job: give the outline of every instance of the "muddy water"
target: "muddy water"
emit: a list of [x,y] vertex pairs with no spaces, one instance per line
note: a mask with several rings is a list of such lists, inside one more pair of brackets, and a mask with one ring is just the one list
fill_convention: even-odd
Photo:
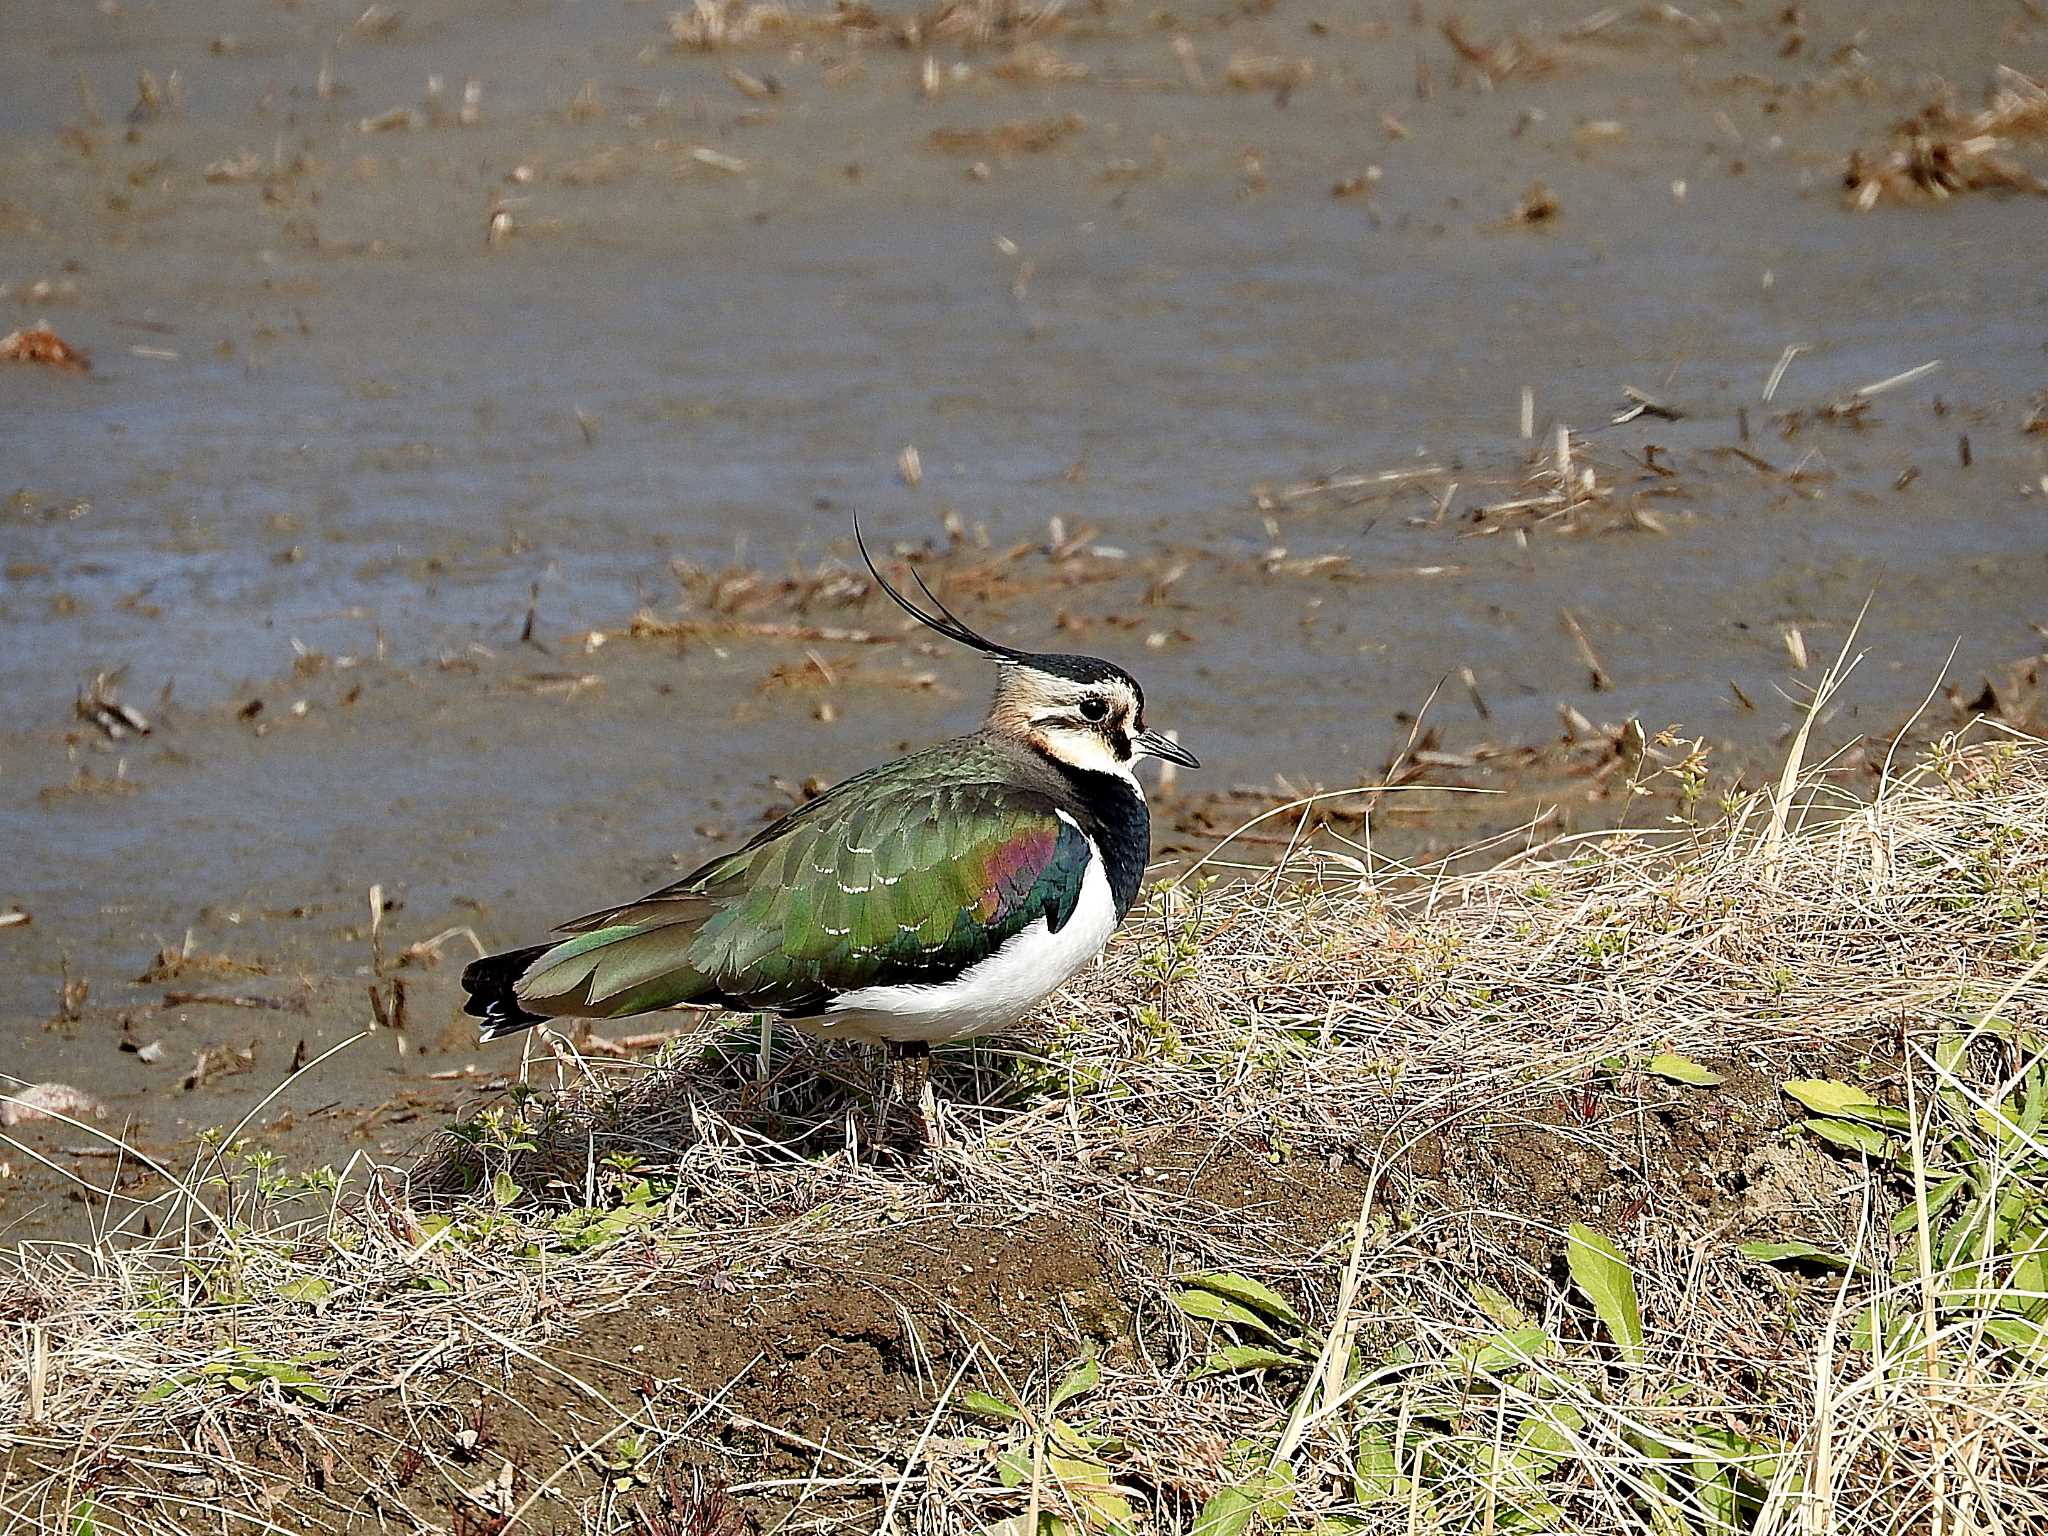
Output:
[[[1982,194],[1855,215],[1841,207],[1840,166],[1948,80],[1973,108],[2000,64],[2048,79],[2048,30],[2020,9],[1808,4],[1802,27],[1747,12],[1693,25],[1625,16],[1577,35],[1578,6],[1466,6],[1462,37],[1490,45],[1521,28],[1518,59],[1461,60],[1432,7],[1359,4],[1161,19],[1120,7],[1067,17],[1037,39],[1085,78],[1040,79],[1002,43],[920,48],[824,28],[712,54],[676,48],[650,4],[405,5],[387,30],[357,26],[355,5],[17,5],[0,63],[0,329],[44,318],[95,360],[89,375],[1,365],[0,898],[34,919],[0,931],[5,1071],[90,1089],[139,1143],[170,1156],[196,1128],[241,1117],[308,1051],[358,1031],[373,970],[365,892],[383,887],[382,957],[457,925],[495,945],[665,876],[813,775],[827,779],[971,721],[984,680],[971,660],[911,646],[726,634],[652,643],[619,633],[634,611],[704,616],[673,562],[781,571],[845,554],[849,507],[888,540],[939,546],[947,513],[967,530],[954,559],[1094,530],[1066,565],[1032,551],[973,616],[1018,643],[1088,644],[1129,661],[1218,784],[1370,781],[1438,680],[1469,666],[1489,715],[1454,688],[1437,710],[1446,746],[1550,740],[1561,708],[1701,733],[1735,765],[1765,761],[1816,668],[1795,669],[1784,630],[1825,658],[1873,591],[1865,667],[1833,732],[1887,729],[1937,683],[1977,684],[2038,647],[2048,563],[2048,436],[2022,430],[2048,372],[2047,200]],[[295,1157],[405,1143],[498,1061],[455,1020],[451,961],[409,966],[408,1029],[358,1044],[257,1117]],[[1559,422],[1615,498],[1598,516],[1472,515],[1519,497]],[[117,742],[73,714],[80,686],[108,670],[155,729]],[[61,1187],[15,1150],[0,1214],[45,1222]],[[1314,475],[1435,469],[1383,494],[1291,494]],[[251,967],[132,981],[186,942]],[[1837,420],[1810,414],[1859,387],[1937,359],[1941,365]],[[85,1133],[42,1123],[9,1134],[92,1170]],[[876,607],[756,617],[898,633]],[[1680,412],[1610,425],[1631,386]],[[1611,684],[1597,691],[1559,610],[1575,616]],[[1533,225],[1511,215],[1537,179],[1558,209]],[[822,684],[763,688],[778,665]],[[162,103],[129,111],[147,69]]]

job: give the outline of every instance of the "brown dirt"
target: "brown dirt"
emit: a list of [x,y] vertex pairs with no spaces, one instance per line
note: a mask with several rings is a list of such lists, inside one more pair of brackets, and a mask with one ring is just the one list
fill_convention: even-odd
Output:
[[[1120,1281],[1104,1230],[1049,1212],[1000,1228],[975,1223],[971,1209],[937,1221],[921,1221],[858,1243],[836,1267],[791,1269],[743,1288],[732,1278],[650,1287],[628,1306],[585,1320],[550,1347],[544,1360],[507,1358],[497,1371],[477,1362],[425,1376],[408,1391],[350,1395],[331,1413],[300,1407],[285,1415],[238,1411],[224,1428],[263,1505],[292,1511],[308,1530],[368,1531],[437,1520],[453,1530],[496,1531],[488,1499],[471,1496],[509,1468],[515,1501],[551,1478],[566,1498],[601,1496],[609,1476],[576,1451],[617,1426],[622,1412],[691,1428],[668,1445],[667,1465],[729,1475],[734,1464],[751,1466],[757,1478],[802,1480],[830,1453],[874,1453],[914,1441],[942,1387],[964,1368],[963,1383],[1014,1397],[1017,1383],[1093,1348],[1106,1356],[1133,1348],[1133,1292]],[[212,1498],[223,1492],[211,1474],[181,1478],[174,1466],[125,1459],[109,1467],[102,1529],[117,1530],[122,1495]],[[739,1499],[750,1529],[770,1528],[791,1501],[770,1491]],[[871,1494],[856,1490],[828,1499],[856,1529],[876,1512]],[[652,1484],[630,1490],[653,1510],[663,1493]]]
[[1838,1049],[1792,1072],[1765,1073],[1739,1062],[1705,1061],[1724,1080],[1712,1089],[1683,1086],[1640,1073],[1557,1095],[1510,1122],[1467,1124],[1427,1135],[1404,1168],[1409,1199],[1461,1211],[1481,1279],[1521,1299],[1537,1303],[1557,1279],[1558,1233],[1575,1221],[1606,1231],[1629,1230],[1645,1219],[1674,1234],[1722,1233],[1730,1242],[1776,1235],[1776,1225],[1794,1210],[1824,1209],[1833,1166],[1825,1155],[1784,1135],[1799,1117],[1779,1086],[1787,1075],[1851,1076]]
[[[830,1260],[781,1257],[760,1273],[717,1272],[682,1284],[662,1280],[650,1254],[650,1283],[625,1305],[578,1322],[537,1355],[449,1361],[398,1391],[351,1394],[329,1412],[300,1406],[281,1416],[240,1410],[225,1428],[260,1496],[317,1530],[501,1530],[503,1479],[516,1505],[546,1484],[535,1512],[608,1497],[655,1520],[706,1480],[715,1490],[747,1473],[729,1504],[736,1530],[772,1530],[792,1515],[805,1480],[851,1465],[889,1464],[919,1437],[944,1389],[980,1388],[1008,1398],[1090,1350],[1110,1363],[1144,1346],[1144,1285],[1178,1269],[1169,1238],[1094,1214],[1051,1209],[1005,1223],[966,1189],[903,1225],[854,1241]],[[1709,1091],[1635,1076],[1564,1094],[1508,1123],[1457,1115],[1421,1139],[1380,1188],[1384,1207],[1456,1213],[1435,1240],[1455,1248],[1472,1279],[1536,1306],[1557,1285],[1555,1232],[1573,1219],[1625,1230],[1647,1213],[1675,1238],[1768,1236],[1787,1212],[1823,1208],[1836,1168],[1826,1154],[1778,1135],[1791,1118],[1775,1077],[1726,1061],[1723,1084]],[[1112,1173],[1140,1198],[1166,1191],[1293,1232],[1300,1252],[1340,1249],[1367,1189],[1362,1167],[1288,1157],[1253,1136],[1219,1143],[1170,1134],[1128,1147]],[[663,1430],[662,1474],[637,1481],[583,1452],[625,1420]],[[872,1530],[889,1489],[872,1480],[805,1496],[800,1518],[847,1530]],[[198,1498],[221,1492],[213,1483],[130,1462],[112,1480]],[[1632,1120],[1632,1156],[1614,1160],[1584,1134]],[[120,1497],[104,1490],[103,1530],[116,1530]]]

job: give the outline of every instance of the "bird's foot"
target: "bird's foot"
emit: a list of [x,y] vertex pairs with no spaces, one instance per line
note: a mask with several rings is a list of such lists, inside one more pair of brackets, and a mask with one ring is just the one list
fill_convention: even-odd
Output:
[[927,1077],[923,1084],[916,1105],[915,1128],[928,1159],[948,1149],[950,1142],[933,1087]]
[[891,1161],[907,1168],[928,1161],[941,1142],[933,1133],[940,1120],[929,1079],[930,1049],[924,1042],[890,1043],[882,1090],[877,1094],[871,1153],[877,1162]]

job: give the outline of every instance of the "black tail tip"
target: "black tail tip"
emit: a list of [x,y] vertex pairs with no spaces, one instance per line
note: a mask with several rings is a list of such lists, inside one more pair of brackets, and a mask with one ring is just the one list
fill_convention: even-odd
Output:
[[528,1029],[547,1017],[524,1008],[516,994],[515,985],[537,958],[553,946],[542,944],[481,957],[465,968],[461,980],[467,994],[463,1012],[480,1020],[480,1042],[485,1043]]

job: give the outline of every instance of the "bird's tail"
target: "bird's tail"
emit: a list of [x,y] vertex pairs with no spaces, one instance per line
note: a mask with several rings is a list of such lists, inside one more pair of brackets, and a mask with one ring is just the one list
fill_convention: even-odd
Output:
[[541,944],[479,957],[464,970],[461,980],[468,995],[463,1012],[482,1021],[480,1027],[481,1041],[488,1042],[529,1028],[548,1016],[528,1010],[518,998],[515,986],[537,959],[554,946]]
[[717,1001],[717,987],[687,958],[698,925],[694,922],[616,923],[571,936],[555,943],[530,946],[484,957],[467,966],[461,979],[468,994],[464,1012],[481,1020],[481,1039],[488,1042],[554,1017],[616,1018],[688,1003]]

